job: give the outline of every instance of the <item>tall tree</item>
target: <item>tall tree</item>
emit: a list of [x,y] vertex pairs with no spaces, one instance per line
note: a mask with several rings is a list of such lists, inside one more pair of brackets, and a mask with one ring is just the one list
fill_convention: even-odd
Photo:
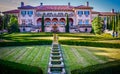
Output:
[[5,14],[4,13],[3,19],[3,23],[4,29],[8,30],[6,29],[8,29],[8,24],[10,20],[11,15]]
[[92,22],[92,27],[94,31],[95,34],[101,34],[103,29],[103,22],[102,18],[101,18],[98,16],[94,18]]
[[69,33],[69,18],[67,17],[69,17],[67,13],[66,18],[66,27],[65,25],[66,29],[66,32]]
[[19,29],[17,17],[13,16],[11,16],[10,21],[8,24],[8,32],[11,33],[15,32],[19,32]]
[[3,20],[3,16],[0,15],[0,30],[3,30],[4,29]]
[[42,23],[41,28],[42,26],[42,32],[44,32],[44,14],[42,17]]

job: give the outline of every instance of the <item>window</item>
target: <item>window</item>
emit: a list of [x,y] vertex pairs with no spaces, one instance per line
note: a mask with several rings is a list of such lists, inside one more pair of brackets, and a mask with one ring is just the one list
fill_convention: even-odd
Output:
[[82,20],[79,20],[78,24],[80,25],[83,24]]
[[89,24],[89,20],[85,20],[85,24],[88,25]]
[[73,22],[69,22],[69,25],[72,26],[73,26]]
[[50,25],[51,24],[49,20],[48,22],[47,20],[46,25]]
[[53,22],[53,24],[57,24],[57,22]]
[[81,16],[83,15],[83,11],[78,11],[78,15]]
[[89,11],[84,11],[84,14],[87,18],[90,13],[89,12]]
[[25,19],[23,19],[21,20],[23,25],[25,25]]
[[32,24],[32,19],[28,19],[29,24]]
[[62,21],[61,23],[60,21],[60,25],[64,25],[66,24]]
[[21,15],[24,17],[26,15],[26,11],[21,11]]
[[28,15],[31,17],[33,15],[33,11],[28,11]]
[[108,18],[104,17],[104,21],[108,20],[106,19]]

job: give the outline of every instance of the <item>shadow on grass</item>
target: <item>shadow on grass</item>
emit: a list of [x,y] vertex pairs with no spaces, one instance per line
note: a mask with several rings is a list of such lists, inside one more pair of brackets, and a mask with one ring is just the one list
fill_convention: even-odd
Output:
[[71,74],[120,74],[120,60],[116,60],[118,61],[106,62],[108,63],[99,64],[91,66],[86,67],[81,69],[78,69],[71,71]]
[[0,58],[0,74],[43,74],[43,72],[41,68],[33,66],[22,64],[8,61],[2,60]]

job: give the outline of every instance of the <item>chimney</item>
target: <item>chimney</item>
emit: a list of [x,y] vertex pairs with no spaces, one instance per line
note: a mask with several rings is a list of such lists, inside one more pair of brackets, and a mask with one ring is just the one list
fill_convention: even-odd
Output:
[[114,9],[113,10],[112,8],[111,13],[114,13]]
[[89,2],[87,0],[86,4],[87,8],[89,6]]
[[40,3],[40,6],[43,6],[43,3]]
[[21,2],[21,7],[24,6],[24,2]]
[[70,2],[69,1],[68,6],[70,6]]

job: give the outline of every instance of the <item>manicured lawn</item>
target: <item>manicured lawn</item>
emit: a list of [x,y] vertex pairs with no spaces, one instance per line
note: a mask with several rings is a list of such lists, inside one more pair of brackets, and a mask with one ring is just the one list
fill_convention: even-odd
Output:
[[0,46],[16,46],[31,45],[51,45],[52,41],[52,35],[53,37],[52,33],[13,33],[11,34],[6,34],[0,35]]
[[83,33],[85,34],[81,33],[83,34],[79,33],[75,34],[69,33],[60,33],[58,34],[59,36],[59,41],[61,44],[70,45],[86,46],[99,47],[105,47],[110,48],[108,47],[113,48],[120,48],[120,37],[116,38],[114,38],[109,34],[96,35],[88,33]]
[[27,65],[36,66],[42,68],[42,69],[44,72],[44,74],[46,74],[47,70],[47,67],[49,58],[50,50],[50,46],[45,45],[43,46],[23,46],[9,47],[0,47],[0,59],[6,60],[18,63],[27,64]]
[[[63,56],[64,58],[66,69],[68,73],[68,74],[72,71],[77,69],[80,70],[86,69],[87,66],[89,70],[93,69],[94,70],[94,66],[96,70],[98,66],[98,64],[103,64],[108,63],[112,61],[115,61],[120,60],[120,38],[111,38],[113,37],[107,34],[100,35],[96,35],[87,33],[83,34],[79,33],[80,34],[64,33],[59,33],[59,42],[60,44],[64,44],[66,45],[62,45]],[[6,60],[18,63],[25,64],[33,66],[39,67],[43,70],[44,74],[46,74],[47,70],[48,62],[49,61],[50,49],[52,42],[53,37],[52,33],[15,33],[11,34],[7,34],[1,35],[0,44],[0,59]],[[107,65],[107,68],[110,64],[111,66],[111,63]],[[114,62],[113,64],[115,64]],[[93,67],[91,67],[92,65]],[[10,47],[7,47],[8,46]]]
[[62,49],[64,56],[65,63],[68,74],[69,73],[73,70],[79,69],[81,70],[82,68],[86,68],[86,67],[95,65],[100,64],[106,63],[112,61],[120,60],[120,56],[119,53],[120,55],[120,50],[118,49],[110,48],[106,48],[90,47],[80,46],[76,46],[62,45]]

